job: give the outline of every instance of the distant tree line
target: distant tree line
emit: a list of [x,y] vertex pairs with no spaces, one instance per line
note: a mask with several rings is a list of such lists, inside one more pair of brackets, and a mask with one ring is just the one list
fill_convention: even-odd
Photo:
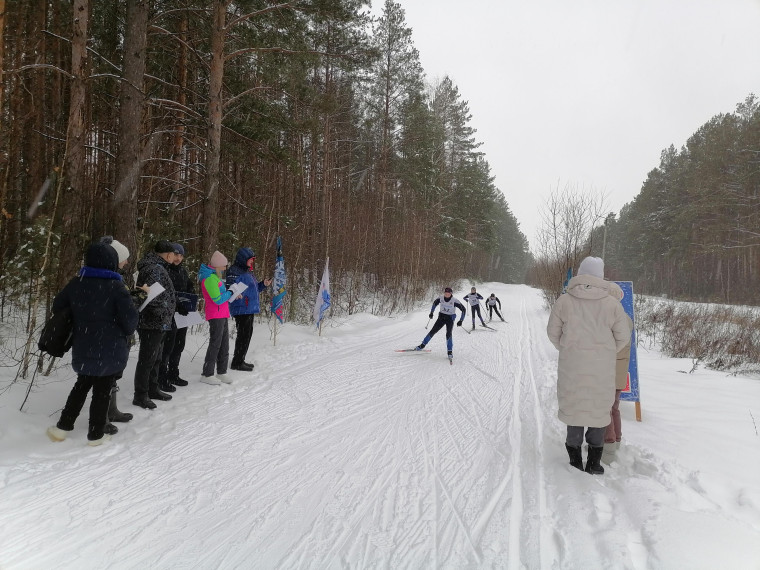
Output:
[[[721,302],[733,304],[760,304],[760,101],[752,94],[732,113],[716,115],[697,130],[679,151],[673,145],[662,152],[659,166],[651,171],[635,199],[623,207],[619,216],[608,216],[605,258],[610,276],[634,281],[639,292],[684,299]],[[603,243],[604,223],[594,229],[591,251],[600,256]]]
[[386,0],[381,17],[372,20],[361,0],[97,0],[0,0],[0,289],[2,300],[31,291],[47,296],[73,275],[88,241],[111,233],[131,250],[133,262],[159,237],[182,242],[196,265],[216,248],[231,256],[239,245],[253,245],[263,266],[273,266],[275,235],[282,235],[291,291],[311,296],[318,283],[325,258],[330,257],[337,306],[352,310],[360,297],[379,293],[414,303],[431,285],[466,277],[521,282],[530,260],[527,241],[495,182],[470,125],[469,107],[449,77],[428,85],[400,4]]
[[527,281],[542,289],[549,305],[561,292],[568,268],[576,270],[583,257],[591,255],[604,257],[607,278],[633,281],[636,292],[697,301],[714,301],[732,304],[760,304],[760,101],[752,94],[731,113],[717,115],[697,130],[679,151],[672,145],[662,152],[660,165],[650,172],[634,200],[624,206],[618,215],[608,212],[604,195],[593,190],[583,191],[569,187],[554,191],[543,207],[535,260],[528,272]]

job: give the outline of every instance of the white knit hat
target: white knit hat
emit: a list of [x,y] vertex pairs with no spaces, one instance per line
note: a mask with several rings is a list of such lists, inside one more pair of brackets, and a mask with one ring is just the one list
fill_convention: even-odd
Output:
[[577,275],[589,275],[604,279],[604,262],[602,258],[594,257],[586,257],[581,263],[578,269]]
[[210,267],[217,269],[222,269],[227,267],[228,263],[227,259],[222,253],[217,250],[212,255],[209,264]]
[[118,241],[114,239],[108,244],[116,250],[118,257],[119,263],[122,263],[128,259],[130,255],[128,248],[122,244]]

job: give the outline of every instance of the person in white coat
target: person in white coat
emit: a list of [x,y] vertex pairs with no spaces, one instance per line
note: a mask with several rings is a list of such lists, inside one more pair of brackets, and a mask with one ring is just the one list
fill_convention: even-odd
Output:
[[610,409],[615,397],[615,381],[616,353],[629,343],[631,332],[630,321],[620,302],[610,295],[609,282],[604,281],[604,263],[601,258],[587,257],[581,262],[577,275],[568,282],[567,293],[560,296],[553,306],[547,327],[547,333],[552,343],[559,351],[557,379],[558,417],[567,427],[566,447],[572,466],[583,470],[581,447],[584,435],[589,447],[585,472],[601,475],[604,471],[600,464],[606,427],[610,422]]

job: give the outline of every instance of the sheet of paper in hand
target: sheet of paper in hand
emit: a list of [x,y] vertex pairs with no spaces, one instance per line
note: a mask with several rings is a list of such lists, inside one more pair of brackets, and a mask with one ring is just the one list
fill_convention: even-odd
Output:
[[141,311],[154,299],[163,292],[166,290],[160,283],[157,282],[150,285],[148,295],[144,303],[140,306],[139,311]]
[[240,295],[244,290],[248,288],[248,286],[241,282],[237,282],[230,286],[229,289],[232,293],[232,297],[233,299]]
[[175,313],[174,318],[178,329],[185,328],[195,325],[204,323],[205,321],[204,317],[198,312],[194,311],[195,312],[190,312],[186,315],[182,315],[178,313]]

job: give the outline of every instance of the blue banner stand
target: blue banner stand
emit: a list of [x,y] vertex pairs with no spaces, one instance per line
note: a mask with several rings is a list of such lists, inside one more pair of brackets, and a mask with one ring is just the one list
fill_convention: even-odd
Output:
[[624,309],[633,322],[634,326],[631,335],[631,341],[630,358],[628,372],[628,379],[626,388],[621,394],[621,400],[635,402],[636,421],[642,422],[641,413],[639,383],[636,334],[634,311],[634,304],[633,283],[629,281],[614,281],[623,290],[624,296],[621,302]]

